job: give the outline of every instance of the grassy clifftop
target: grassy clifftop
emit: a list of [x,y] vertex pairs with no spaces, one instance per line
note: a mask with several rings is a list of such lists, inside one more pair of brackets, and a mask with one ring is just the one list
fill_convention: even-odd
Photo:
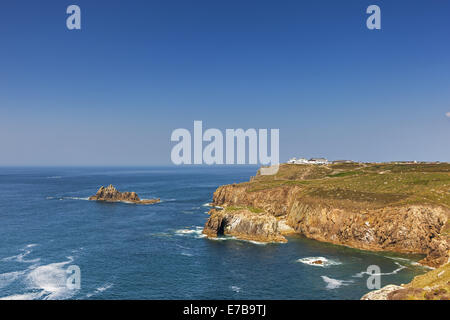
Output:
[[311,200],[318,199],[329,202],[334,206],[370,208],[410,204],[426,204],[443,206],[450,208],[450,163],[428,164],[364,164],[356,163],[354,164],[307,165],[282,164],[277,174],[272,176],[264,176],[258,175],[247,183],[249,192],[263,190],[285,185],[296,185],[302,188],[302,198]]

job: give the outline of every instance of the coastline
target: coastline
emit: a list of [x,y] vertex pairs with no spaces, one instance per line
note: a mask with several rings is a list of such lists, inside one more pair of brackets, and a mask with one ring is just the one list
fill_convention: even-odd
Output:
[[[311,239],[359,249],[373,251],[424,254],[425,258],[419,261],[421,265],[437,268],[447,265],[450,258],[449,223],[450,209],[447,204],[450,197],[445,196],[445,184],[450,175],[449,164],[434,165],[418,165],[416,171],[411,171],[412,167],[372,165],[338,167],[334,166],[282,165],[278,175],[271,177],[257,175],[248,182],[221,186],[214,192],[210,216],[203,229],[203,234],[209,237],[221,235],[229,235],[237,238],[271,242],[286,242],[284,235],[296,233]],[[358,185],[365,183],[369,184],[374,182],[382,186],[382,191],[378,193],[357,190]],[[443,191],[437,190],[439,195],[444,192],[444,196],[434,202],[422,196],[435,193],[437,188],[432,185],[440,176],[443,183],[437,184]],[[423,176],[430,180],[417,187],[416,176]],[[375,200],[361,201],[359,197],[371,197]],[[396,170],[400,173],[394,175],[389,173]],[[410,184],[417,189],[413,193]],[[401,184],[401,178],[406,181],[405,185]],[[393,186],[392,180],[400,182]],[[343,187],[350,186],[352,191]],[[445,291],[450,289],[447,283]],[[323,171],[318,173],[313,170]]]

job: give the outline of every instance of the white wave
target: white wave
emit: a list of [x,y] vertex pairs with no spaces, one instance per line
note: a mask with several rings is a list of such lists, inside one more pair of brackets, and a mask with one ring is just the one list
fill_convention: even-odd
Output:
[[237,238],[232,236],[221,236],[219,237],[210,237],[208,238],[209,240],[218,241],[236,240],[237,240]]
[[231,286],[230,289],[235,292],[238,293],[241,291],[241,288],[237,286]]
[[43,299],[70,299],[77,291],[77,289],[73,289],[67,286],[68,275],[66,271],[66,265],[67,265],[74,261],[72,257],[68,257],[66,261],[31,267],[27,270],[6,274],[4,274],[5,283],[3,284],[7,285],[16,280],[21,280],[24,282],[27,292],[12,295],[0,298],[3,300],[20,300]]
[[47,179],[60,179],[63,177],[59,176],[51,176],[47,177]]
[[385,275],[392,275],[396,274],[402,270],[406,268],[407,267],[400,264],[397,262],[394,263],[399,267],[391,272],[385,273],[370,273],[366,271],[362,271],[352,276],[358,278],[364,277],[362,276],[364,275],[369,275],[374,276],[374,275],[378,276]]
[[73,262],[73,258],[69,256],[67,261],[66,261],[40,266],[32,270],[27,276],[26,280],[29,286],[29,289],[40,290],[41,296],[45,299],[53,300],[54,299],[67,299],[73,296],[77,290],[69,288],[66,283],[68,274],[67,274],[65,266]]
[[65,200],[89,200],[89,197],[59,197],[49,196],[45,198],[47,199],[45,200],[62,200],[60,201]]
[[42,292],[39,292],[35,293],[31,292],[31,293],[20,294],[12,295],[4,297],[0,297],[0,300],[36,300],[42,297]]
[[206,203],[201,206],[205,207],[212,207],[212,204],[210,203]]
[[18,279],[22,276],[26,274],[27,270],[23,270],[21,271],[17,271],[0,274],[0,288],[6,287],[7,286]]
[[193,256],[193,254],[186,252],[181,252],[181,255],[191,257]]
[[[300,262],[308,265],[322,267],[326,267],[334,265],[338,265],[342,264],[341,262],[334,260],[328,259],[324,257],[304,257],[306,258],[302,258],[295,261]],[[315,263],[313,263],[317,261],[321,261],[322,262],[321,264]]]
[[349,285],[347,284],[354,282],[350,280],[341,280],[335,279],[325,276],[320,276],[327,285],[326,288],[329,289],[335,289],[340,287],[344,285]]
[[19,250],[23,252],[22,253],[8,257],[2,259],[1,261],[5,262],[12,261],[24,263],[36,263],[40,261],[40,258],[39,258],[27,260],[24,258],[30,254],[33,251],[29,249],[38,245],[36,244],[30,244],[26,246],[24,246],[26,247]]
[[241,241],[243,241],[258,245],[266,245],[269,243],[267,242],[263,242],[251,240],[245,240],[241,239]]
[[188,228],[175,230],[175,234],[179,236],[183,236],[190,235],[195,237],[196,238],[203,238],[207,236],[202,233],[203,231],[203,227],[201,227],[197,226],[192,229],[186,229]]
[[88,297],[88,298],[103,292],[113,287],[113,284],[109,283],[105,284],[105,285],[98,288],[94,291],[91,293],[89,293],[85,296]]
[[89,200],[89,197],[63,197],[60,199],[65,200]]
[[436,268],[429,266],[420,264],[419,262],[412,262],[411,265],[417,267],[423,268],[424,269],[433,270]]
[[217,241],[226,241],[230,240],[233,241],[237,241],[251,243],[257,245],[263,246],[273,242],[264,242],[256,241],[252,240],[240,239],[234,236],[220,236],[218,237],[211,237],[207,238],[210,240]]

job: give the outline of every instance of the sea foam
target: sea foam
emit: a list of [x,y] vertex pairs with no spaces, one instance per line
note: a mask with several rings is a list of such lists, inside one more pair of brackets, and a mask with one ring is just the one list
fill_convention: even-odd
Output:
[[[21,287],[25,288],[25,292],[11,295],[0,298],[0,300],[22,300],[45,299],[51,300],[54,299],[69,299],[79,290],[68,287],[66,282],[67,282],[68,275],[66,271],[68,265],[74,261],[72,257],[67,257],[68,260],[60,262],[52,263],[45,265],[41,265],[35,264],[24,270],[0,274],[0,288],[8,286],[13,283],[17,282],[21,283]],[[13,261],[26,262],[31,262],[29,261],[23,261],[23,255],[29,254],[26,252],[20,255],[17,255],[18,258]],[[26,247],[31,247],[34,245],[30,245]]]
[[207,236],[202,233],[203,229],[203,227],[197,226],[190,229],[188,228],[175,230],[175,234],[179,236],[192,236],[196,238],[203,238]]
[[370,276],[379,275],[392,275],[396,274],[402,270],[406,268],[407,267],[400,264],[397,262],[394,263],[399,267],[391,272],[385,273],[370,273],[366,271],[362,271],[352,276],[358,278],[364,277],[362,276],[364,275],[372,275]]
[[[319,267],[326,267],[334,265],[339,265],[342,263],[341,262],[334,260],[328,259],[324,257],[306,257],[297,260],[295,261],[300,262],[309,265]],[[319,261],[318,260],[322,261],[322,264],[317,264],[313,262],[317,261]]]
[[336,289],[344,285],[349,285],[347,284],[354,282],[350,280],[341,280],[335,279],[325,276],[320,276],[327,285],[326,288],[329,289]]

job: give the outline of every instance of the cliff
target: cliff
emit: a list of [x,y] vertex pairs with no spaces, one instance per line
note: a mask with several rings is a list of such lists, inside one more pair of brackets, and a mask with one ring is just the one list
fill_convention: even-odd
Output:
[[160,199],[140,199],[138,195],[134,192],[119,192],[114,186],[110,185],[105,188],[102,185],[94,196],[89,197],[89,200],[101,201],[112,202],[123,202],[139,204],[152,204],[160,202]]
[[286,241],[283,234],[295,232],[313,239],[368,250],[426,254],[426,258],[420,263],[435,267],[448,262],[450,247],[449,231],[450,201],[450,164],[349,164],[316,166],[318,165],[282,165],[275,176],[264,176],[258,175],[246,183],[221,186],[213,194],[213,205],[223,207],[223,210],[213,209],[203,231],[207,236],[231,235],[244,239],[258,239],[258,241]]
[[281,234],[277,219],[275,217],[262,213],[253,212],[246,208],[238,208],[234,210],[212,210],[211,215],[206,224],[203,233],[210,237],[216,237],[220,235],[232,236],[240,239],[264,242],[287,242],[286,238]]

